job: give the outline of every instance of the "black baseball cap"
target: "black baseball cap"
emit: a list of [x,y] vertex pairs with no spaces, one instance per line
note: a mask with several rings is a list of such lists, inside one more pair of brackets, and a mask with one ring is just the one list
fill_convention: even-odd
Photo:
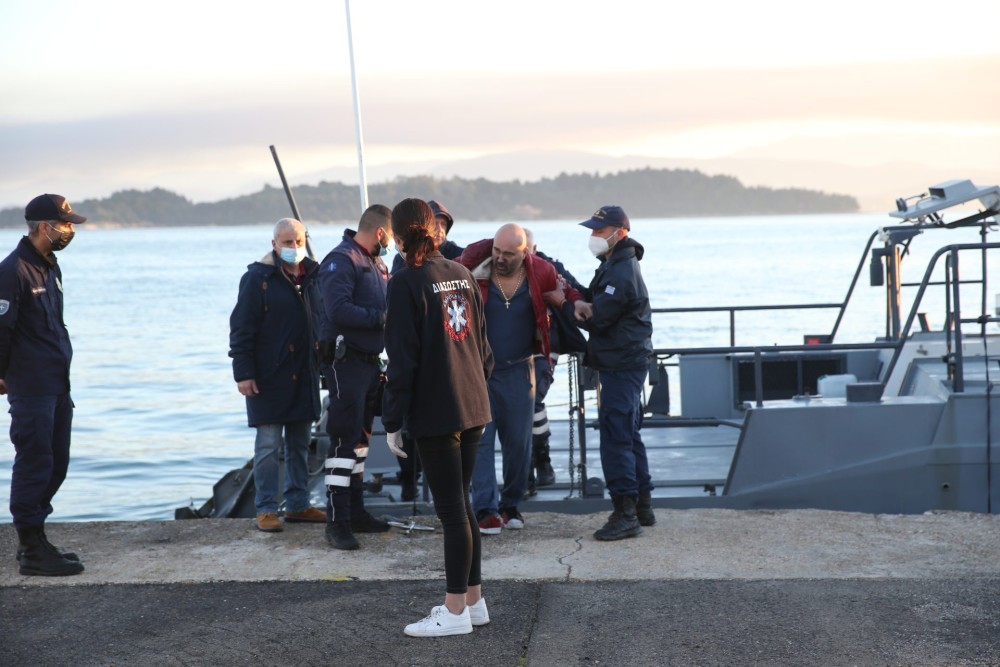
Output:
[[430,200],[426,203],[431,207],[435,217],[440,216],[445,218],[447,224],[446,228],[449,233],[454,223],[454,220],[452,216],[445,206],[434,200]]
[[607,226],[613,226],[630,230],[630,223],[628,218],[621,206],[610,205],[602,207],[595,211],[590,219],[578,224],[594,230],[601,229]]
[[51,221],[58,220],[64,222],[77,224],[85,222],[88,218],[73,213],[72,208],[67,200],[63,196],[52,194],[45,194],[34,197],[25,208],[25,221]]

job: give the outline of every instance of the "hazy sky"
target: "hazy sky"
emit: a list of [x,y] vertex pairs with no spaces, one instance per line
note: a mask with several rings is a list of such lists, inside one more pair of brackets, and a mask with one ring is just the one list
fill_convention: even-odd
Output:
[[[996,82],[1000,73],[1000,0],[735,1],[592,1],[353,0],[351,9],[368,166],[379,173],[431,171],[433,165],[516,151],[585,151],[617,157],[819,160],[866,169],[897,162],[1000,173],[1000,93]],[[279,184],[267,146],[275,143],[293,184],[324,172],[350,174],[356,163],[344,1],[175,0],[161,3],[109,0],[9,0],[0,5],[0,207],[21,206],[39,192],[56,191],[76,201],[128,188],[166,187],[197,201],[215,200]],[[569,156],[561,169],[572,172],[575,161]]]

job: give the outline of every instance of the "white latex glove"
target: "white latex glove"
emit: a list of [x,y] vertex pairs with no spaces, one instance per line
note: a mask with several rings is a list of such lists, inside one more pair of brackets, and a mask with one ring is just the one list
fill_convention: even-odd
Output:
[[390,450],[394,455],[400,458],[408,458],[408,456],[403,449],[403,439],[401,431],[391,433],[387,433],[387,443]]

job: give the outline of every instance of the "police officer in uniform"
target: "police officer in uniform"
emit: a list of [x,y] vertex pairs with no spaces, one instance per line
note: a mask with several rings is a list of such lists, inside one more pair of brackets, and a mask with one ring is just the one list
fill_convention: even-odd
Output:
[[330,454],[326,461],[327,511],[326,539],[335,549],[354,550],[360,547],[354,533],[386,532],[390,528],[385,521],[374,517],[364,509],[363,473],[373,424],[382,372],[380,354],[384,348],[388,270],[382,259],[392,238],[390,209],[381,205],[372,205],[361,215],[357,231],[346,230],[342,242],[322,260],[319,273],[324,305],[324,315],[321,336],[329,400],[327,430],[330,436]]
[[642,527],[655,524],[651,501],[652,482],[645,447],[640,434],[642,419],[641,396],[653,350],[651,312],[647,290],[638,265],[644,254],[644,247],[630,236],[630,221],[621,206],[602,206],[587,220],[579,223],[591,231],[588,247],[601,262],[586,292],[591,304],[577,302],[576,313],[582,327],[590,332],[585,363],[599,372],[600,384],[599,406],[600,450],[605,482],[611,496],[614,509],[604,526],[594,533],[596,540],[614,541],[642,534]]
[[18,554],[19,572],[24,575],[60,576],[79,574],[85,568],[76,554],[63,552],[49,542],[44,529],[45,518],[53,511],[51,502],[64,480],[68,470],[73,403],[70,396],[69,370],[72,357],[72,346],[63,319],[62,274],[54,253],[66,247],[75,235],[73,225],[85,222],[85,217],[75,214],[64,197],[45,193],[31,200],[24,211],[29,233],[0,265],[0,394],[7,394],[11,416],[10,437],[16,452],[11,476],[10,509],[19,540]]

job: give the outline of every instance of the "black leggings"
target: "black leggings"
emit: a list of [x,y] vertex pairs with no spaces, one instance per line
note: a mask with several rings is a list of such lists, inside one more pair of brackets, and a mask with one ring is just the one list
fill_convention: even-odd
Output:
[[481,542],[479,529],[469,494],[478,445],[485,427],[479,426],[457,433],[416,439],[424,474],[433,497],[436,513],[443,526],[447,593],[458,594],[467,592],[469,586],[476,586],[481,584]]

